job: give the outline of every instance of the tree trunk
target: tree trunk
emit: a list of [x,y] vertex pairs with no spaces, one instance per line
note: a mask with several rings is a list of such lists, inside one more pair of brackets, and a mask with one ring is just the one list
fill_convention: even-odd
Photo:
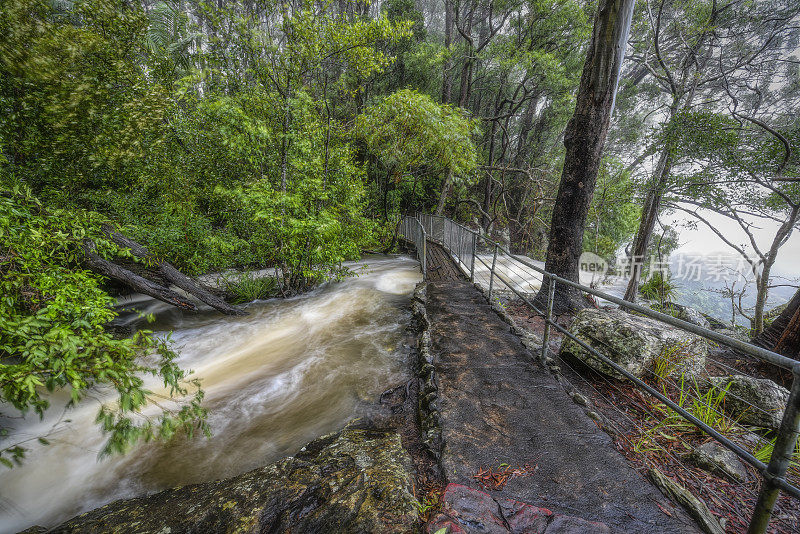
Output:
[[[219,311],[228,315],[240,315],[247,314],[242,309],[228,304],[221,298],[200,287],[193,279],[182,273],[168,262],[157,259],[145,247],[129,238],[113,231],[110,227],[103,227],[104,232],[108,234],[115,243],[122,247],[130,249],[133,255],[141,259],[147,259],[150,265],[155,264],[158,276]],[[94,253],[95,248],[94,243],[89,241],[83,244],[87,262],[92,269],[108,277],[121,282],[138,292],[143,293],[183,309],[195,311],[195,305],[185,298],[164,285],[153,282],[123,267],[101,257]]]
[[800,357],[800,307],[798,307],[775,346],[773,351],[795,358]]
[[638,289],[645,258],[660,210],[664,190],[671,168],[672,163],[669,147],[665,147],[660,157],[644,203],[639,225],[629,259],[631,271],[629,280],[624,299],[634,303],[638,294]]
[[96,248],[93,242],[86,240],[83,244],[84,253],[87,265],[94,271],[111,279],[121,282],[135,291],[147,295],[184,310],[191,311],[196,311],[196,306],[187,299],[166,287],[151,281],[123,267],[101,257],[94,252]]
[[288,136],[290,112],[290,105],[288,91],[288,85],[287,88],[287,93],[284,99],[284,113],[282,123],[281,152],[281,191],[285,193],[287,187],[288,165]]
[[777,255],[780,248],[791,235],[800,215],[800,206],[794,206],[774,237],[769,250],[763,260],[762,272],[759,277],[759,282],[757,288],[757,296],[754,313],[753,330],[752,335],[754,337],[762,333],[764,329],[764,325],[763,321],[769,286],[771,269],[777,259]]
[[489,217],[492,212],[493,194],[493,173],[492,168],[494,164],[495,141],[497,128],[497,122],[495,119],[492,124],[489,136],[489,150],[487,160],[490,167],[486,171],[484,190],[482,226],[485,230],[487,234],[491,234],[491,230],[490,226],[493,219]]
[[538,96],[529,101],[528,105],[525,110],[520,121],[520,128],[514,155],[512,159],[513,166],[521,169],[527,160],[529,151],[525,149],[529,147],[528,140],[529,134],[533,127],[533,120],[538,106],[539,98]]
[[[579,281],[578,261],[582,250],[584,228],[598,173],[602,151],[606,138],[630,27],[635,0],[601,0],[594,23],[592,42],[588,50],[577,97],[575,113],[567,125],[564,136],[566,152],[562,175],[553,211],[545,267],[547,271],[572,281]],[[585,307],[586,303],[579,290],[561,284],[557,286],[555,306],[557,313]],[[544,282],[536,300],[541,304],[546,301],[549,284]]]
[[443,214],[446,201],[452,182],[452,171],[448,169],[442,188],[440,195],[439,201],[436,209],[435,214],[440,216]]
[[113,231],[109,228],[103,228],[118,246],[129,248],[134,255],[141,259],[146,259],[157,266],[159,273],[170,283],[192,295],[220,312],[231,315],[239,315],[245,313],[241,309],[228,304],[221,298],[200,287],[196,281],[181,272],[169,263],[158,259],[149,252],[147,248],[127,237]]
[[[465,40],[465,57],[460,79],[459,102],[459,106],[466,109],[469,98],[469,92],[471,88],[471,83],[473,60],[475,50],[471,42]],[[471,37],[472,33],[474,17],[474,9],[469,12],[467,21],[467,25],[464,33]]]
[[753,339],[752,343],[762,347],[796,359],[800,356],[800,289],[798,289],[784,311],[773,321],[771,325]]
[[452,0],[445,0],[445,41],[444,45],[446,49],[447,57],[443,65],[442,82],[442,103],[446,104],[450,103],[452,96],[452,75],[453,61],[451,56],[452,50],[452,43],[454,18],[453,10],[454,8]]

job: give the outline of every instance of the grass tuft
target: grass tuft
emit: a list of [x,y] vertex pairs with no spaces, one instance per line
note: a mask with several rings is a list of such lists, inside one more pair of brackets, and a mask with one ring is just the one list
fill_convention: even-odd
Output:
[[223,288],[230,296],[229,300],[235,304],[240,304],[271,298],[277,296],[278,290],[278,283],[276,279],[268,276],[260,277],[256,276],[252,273],[246,273],[235,276],[235,278],[227,278],[223,279]]

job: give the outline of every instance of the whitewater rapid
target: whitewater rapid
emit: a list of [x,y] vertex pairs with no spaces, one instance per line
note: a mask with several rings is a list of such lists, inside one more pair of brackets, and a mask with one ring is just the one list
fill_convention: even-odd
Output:
[[[0,532],[14,532],[35,524],[50,527],[77,514],[115,500],[185,484],[207,481],[236,475],[296,452],[302,445],[320,435],[337,429],[357,414],[361,402],[373,402],[383,390],[404,380],[410,296],[421,277],[418,263],[407,257],[375,256],[351,266],[359,275],[330,283],[310,293],[293,298],[250,303],[247,317],[226,317],[210,310],[187,315],[159,302],[137,296],[124,303],[156,316],[156,336],[172,331],[173,346],[179,353],[179,364],[201,379],[213,437],[140,445],[124,457],[97,459],[105,440],[94,421],[100,402],[108,398],[107,392],[97,391],[75,409],[64,410],[68,394],[52,395],[52,406],[42,421],[33,415],[1,422],[13,429],[7,442],[47,434],[50,446],[28,441],[29,451],[23,467],[0,468]],[[0,414],[11,415],[11,407],[1,407]],[[158,389],[159,383],[150,380],[151,389]],[[137,322],[133,314],[126,320]]]

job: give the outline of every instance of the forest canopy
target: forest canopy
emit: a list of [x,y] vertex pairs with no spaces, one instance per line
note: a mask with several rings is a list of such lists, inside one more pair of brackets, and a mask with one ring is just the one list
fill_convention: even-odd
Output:
[[[238,2],[200,2],[192,0],[4,0],[0,14],[0,255],[3,294],[0,336],[0,401],[18,411],[46,409],[46,390],[68,387],[75,402],[96,386],[111,387],[118,402],[102,409],[98,421],[109,434],[108,452],[121,452],[138,440],[205,431],[202,391],[176,363],[171,345],[144,332],[121,338],[110,331],[118,288],[86,262],[89,255],[127,265],[135,273],[165,263],[192,277],[229,270],[271,269],[277,274],[277,294],[292,295],[345,273],[342,264],[368,251],[389,251],[398,217],[418,211],[443,213],[503,242],[515,252],[543,260],[565,156],[564,132],[573,113],[598,6],[593,0],[493,0],[266,0]],[[745,3],[704,0],[643,0],[636,4],[594,192],[580,236],[581,247],[615,261],[671,251],[679,241],[665,214],[680,212],[698,225],[714,226],[707,213],[722,215],[752,238],[743,245],[717,229],[722,244],[754,265],[758,297],[754,310],[740,310],[752,320],[753,334],[762,331],[772,265],[800,221],[800,108],[799,5],[793,0],[763,0]],[[143,417],[136,411],[148,401],[142,373],[158,375],[177,402],[156,418]],[[767,242],[757,241],[751,232],[764,221],[778,228]],[[22,457],[22,443],[0,450],[3,464]],[[140,243],[147,254],[135,254],[114,235]],[[627,297],[635,299],[642,285],[636,270]]]

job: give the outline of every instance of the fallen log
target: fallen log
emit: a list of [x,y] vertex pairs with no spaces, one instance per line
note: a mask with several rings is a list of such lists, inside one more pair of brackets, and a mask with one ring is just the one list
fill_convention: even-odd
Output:
[[245,311],[238,307],[230,305],[218,296],[201,287],[196,281],[181,272],[169,263],[152,255],[147,248],[135,241],[123,235],[116,232],[109,226],[104,226],[103,230],[117,245],[127,248],[139,259],[147,259],[150,265],[156,265],[158,273],[168,282],[190,294],[217,310],[228,315],[246,315]]
[[125,267],[96,254],[96,245],[90,240],[84,240],[83,247],[87,265],[96,272],[125,285],[137,292],[142,293],[184,310],[197,311],[196,305],[184,296],[168,287],[170,283],[226,315],[243,315],[247,313],[240,308],[229,304],[220,297],[203,288],[194,280],[181,272],[169,263],[152,255],[146,247],[131,239],[114,231],[110,226],[104,226],[103,230],[117,245],[129,249],[135,257],[147,260],[148,270],[154,274],[153,278],[165,281],[164,285],[140,275]]
[[89,240],[85,240],[83,246],[87,265],[96,272],[124,284],[137,292],[145,294],[182,309],[196,312],[197,307],[177,293],[164,286],[155,283],[129,270],[101,257],[95,253],[95,244]]

